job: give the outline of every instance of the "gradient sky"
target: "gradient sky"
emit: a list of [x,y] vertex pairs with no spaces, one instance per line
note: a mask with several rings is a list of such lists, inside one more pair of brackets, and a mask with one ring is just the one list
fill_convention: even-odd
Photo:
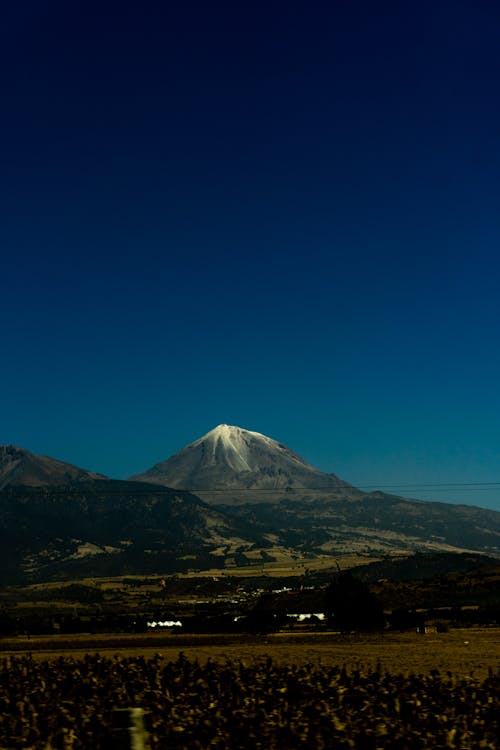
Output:
[[[2,337],[0,443],[11,443],[119,478],[144,470],[223,422],[262,432],[288,445],[314,465],[360,486],[412,485],[399,494],[500,508],[500,179],[500,7],[494,2],[258,2],[47,2],[31,0],[3,10],[0,44],[2,95],[0,102],[0,220]],[[459,484],[424,490],[427,483]]]

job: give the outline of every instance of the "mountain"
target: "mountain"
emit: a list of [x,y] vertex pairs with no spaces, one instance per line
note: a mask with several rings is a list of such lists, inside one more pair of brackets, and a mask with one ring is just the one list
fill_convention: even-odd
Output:
[[226,425],[219,426],[147,472],[128,481],[108,479],[65,463],[9,446],[0,450],[0,583],[136,574],[171,573],[189,570],[251,568],[261,572],[266,565],[298,575],[316,565],[329,566],[342,559],[343,566],[417,552],[480,553],[500,558],[500,513],[471,506],[408,499],[379,492],[365,493],[332,474],[321,473],[284,445],[261,434]]
[[182,571],[192,568],[214,568],[224,566],[225,557],[242,546],[263,545],[259,535],[247,530],[240,522],[209,506],[190,493],[148,484],[107,479],[75,482],[67,485],[31,486],[11,485],[0,491],[0,584],[93,576]]
[[283,499],[280,503],[241,504],[230,508],[231,515],[261,534],[266,533],[282,548],[288,548],[307,556],[330,555],[334,557],[369,558],[397,555],[410,551],[447,552],[479,552],[500,558],[500,513],[472,506],[408,499],[379,492],[352,494],[343,497],[336,491],[329,498],[326,494],[309,499]]
[[311,489],[316,491],[340,491],[344,494],[355,488],[332,474],[326,474],[309,465],[293,451],[270,437],[235,426],[221,424],[166,460],[159,463],[143,473],[133,476],[133,480],[153,483],[193,491],[208,502],[229,505],[250,502],[274,502],[286,496],[303,497],[310,494]]
[[19,485],[36,487],[68,484],[70,482],[78,482],[92,480],[104,480],[106,477],[49,457],[34,454],[22,448],[11,445],[2,445],[0,449],[0,490],[9,485]]
[[357,558],[401,554],[408,551],[479,552],[500,557],[500,513],[471,506],[412,500],[380,492],[365,493],[332,474],[323,473],[308,464],[289,448],[266,436],[237,427],[222,424],[159,464],[132,479],[191,490],[209,504],[229,513],[243,525],[268,540],[279,557],[286,550],[305,555],[353,555]]

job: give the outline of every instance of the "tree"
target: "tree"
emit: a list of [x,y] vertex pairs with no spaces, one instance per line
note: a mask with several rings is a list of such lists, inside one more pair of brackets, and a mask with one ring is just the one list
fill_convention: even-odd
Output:
[[324,610],[327,617],[331,620],[333,625],[341,630],[376,630],[384,627],[385,621],[383,609],[379,601],[370,591],[367,585],[354,577],[350,571],[338,573],[325,591],[324,604]]

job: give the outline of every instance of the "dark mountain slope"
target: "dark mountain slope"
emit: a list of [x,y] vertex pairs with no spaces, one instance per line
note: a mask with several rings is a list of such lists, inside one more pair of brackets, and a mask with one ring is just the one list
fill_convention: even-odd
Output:
[[[372,559],[418,551],[479,552],[500,558],[500,513],[471,506],[411,500],[378,492],[365,493],[334,476],[314,469],[288,448],[263,435],[223,424],[142,476],[149,481],[119,481],[106,479],[66,464],[10,448],[3,450],[3,488],[0,492],[0,568],[4,581],[155,572],[161,573],[214,567],[257,566],[276,561],[293,566],[318,556]],[[176,487],[164,486],[167,481]]]
[[[377,562],[356,567],[355,576],[366,582],[375,582],[381,579],[390,579],[394,581],[424,580],[452,574],[460,576],[484,569],[500,567],[499,559],[476,553],[418,553],[410,556],[397,558],[390,558]],[[484,575],[480,571],[479,575]]]
[[394,553],[403,550],[478,551],[500,557],[500,513],[476,507],[406,499],[381,493],[361,494],[355,499],[337,496],[313,501],[284,500],[278,504],[247,504],[231,508],[231,514],[257,530],[274,533],[282,544],[317,553],[346,554],[354,551],[363,552]]
[[96,480],[105,480],[106,477],[49,457],[34,454],[22,448],[10,445],[0,447],[0,490],[9,485],[38,486],[64,485],[70,482]]
[[500,556],[500,513],[469,506],[411,500],[378,492],[365,493],[333,475],[320,472],[287,447],[264,435],[237,427],[222,424],[140,476],[142,480],[190,489],[212,505],[237,518],[263,535],[271,536],[277,545],[309,554],[370,554],[400,553],[405,550],[477,551]]
[[108,480],[85,483],[81,482],[59,487],[7,487],[0,494],[0,567],[4,582],[15,580],[35,580],[76,574],[103,575],[115,571],[116,575],[135,572],[182,570],[191,567],[214,567],[221,564],[221,559],[211,554],[214,549],[227,544],[228,538],[251,545],[259,538],[238,522],[204,503],[189,493],[143,483]]

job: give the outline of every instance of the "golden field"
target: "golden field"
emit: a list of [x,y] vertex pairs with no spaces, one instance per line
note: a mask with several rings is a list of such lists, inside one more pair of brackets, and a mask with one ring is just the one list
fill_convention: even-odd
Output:
[[434,669],[465,675],[485,676],[490,672],[500,671],[500,628],[470,628],[450,630],[446,633],[430,633],[426,634],[389,632],[372,634],[309,633],[305,632],[266,634],[261,636],[237,635],[176,635],[168,633],[75,635],[5,638],[0,640],[0,654],[4,656],[30,654],[37,660],[69,656],[78,659],[90,654],[151,657],[160,652],[165,660],[175,660],[181,651],[189,658],[204,662],[208,660],[240,659],[249,662],[270,656],[275,662],[300,664],[345,665],[350,669],[361,667],[370,668],[379,664],[381,668],[392,673],[427,673]]

